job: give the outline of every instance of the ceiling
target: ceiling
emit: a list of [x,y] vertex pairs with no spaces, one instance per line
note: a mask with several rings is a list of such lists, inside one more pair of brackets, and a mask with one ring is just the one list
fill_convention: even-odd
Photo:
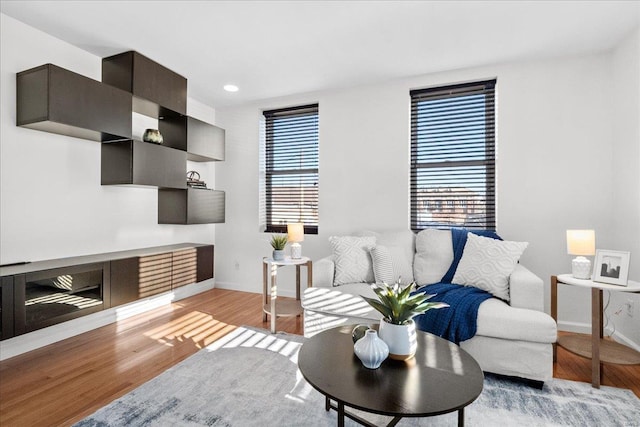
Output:
[[[261,99],[386,81],[399,78],[493,63],[591,53],[611,49],[640,23],[640,1],[176,1],[1,1],[1,12],[101,57],[129,50],[135,50],[188,78],[189,96],[214,107],[235,105]],[[237,84],[241,91],[227,94],[221,87],[228,83]]]

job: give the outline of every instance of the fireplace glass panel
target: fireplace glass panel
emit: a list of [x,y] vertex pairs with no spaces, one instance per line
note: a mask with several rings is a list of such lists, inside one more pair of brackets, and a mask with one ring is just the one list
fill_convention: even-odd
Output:
[[104,304],[103,293],[103,272],[101,268],[77,272],[63,271],[57,272],[62,274],[55,274],[43,277],[42,273],[36,274],[27,274],[25,288],[25,329],[29,331],[70,319],[85,314],[102,309]]

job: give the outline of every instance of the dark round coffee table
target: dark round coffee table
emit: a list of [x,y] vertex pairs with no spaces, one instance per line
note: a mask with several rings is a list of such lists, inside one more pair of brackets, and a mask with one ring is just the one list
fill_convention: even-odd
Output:
[[464,426],[464,408],[475,400],[482,392],[484,376],[477,362],[466,352],[453,343],[428,333],[417,331],[418,348],[415,357],[407,361],[397,361],[388,359],[376,370],[366,369],[354,354],[351,333],[353,326],[344,326],[324,331],[306,340],[299,352],[298,365],[303,376],[312,386],[326,397],[326,410],[335,409],[338,414],[338,426],[344,426],[344,417],[348,417],[364,425],[372,426],[368,421],[344,411],[346,406],[373,413],[395,417],[388,425],[393,427],[402,417],[427,417],[458,411],[458,426]]

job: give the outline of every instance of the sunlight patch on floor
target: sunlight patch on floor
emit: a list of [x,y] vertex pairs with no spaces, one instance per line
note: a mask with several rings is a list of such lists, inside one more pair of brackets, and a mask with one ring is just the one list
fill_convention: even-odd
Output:
[[198,348],[204,348],[237,328],[236,327],[217,320],[210,314],[197,311],[192,311],[159,327],[153,329],[144,333],[144,335],[165,345],[175,345],[178,343],[192,343]]

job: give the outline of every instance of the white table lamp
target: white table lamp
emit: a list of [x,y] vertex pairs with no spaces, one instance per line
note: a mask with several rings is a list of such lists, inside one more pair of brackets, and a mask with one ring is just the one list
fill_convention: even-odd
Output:
[[300,241],[301,243],[304,239],[304,227],[303,223],[293,223],[287,225],[288,237],[288,241],[291,242],[291,259],[299,259],[302,257]]
[[577,255],[577,257],[572,260],[572,274],[574,278],[581,279],[591,279],[591,262],[584,256],[593,256],[595,253],[595,234],[594,230],[566,230],[567,240],[567,252],[571,255]]

